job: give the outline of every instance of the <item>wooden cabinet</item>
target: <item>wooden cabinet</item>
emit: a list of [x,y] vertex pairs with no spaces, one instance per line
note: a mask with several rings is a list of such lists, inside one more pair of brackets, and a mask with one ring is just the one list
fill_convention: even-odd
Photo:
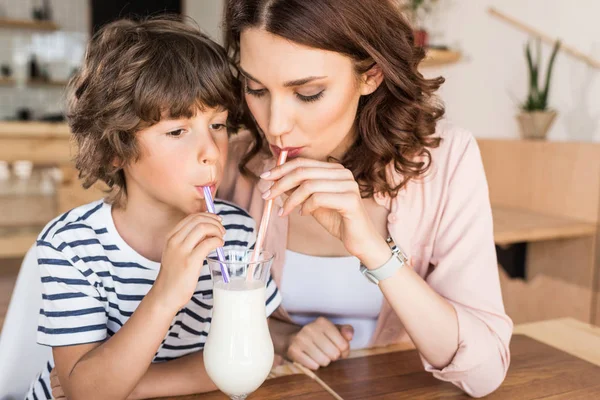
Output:
[[600,144],[513,140],[500,140],[478,139],[487,178],[494,217],[496,244],[502,246],[508,246],[519,243],[527,243],[525,278],[511,278],[504,271],[500,270],[504,300],[508,314],[518,323],[561,317],[572,317],[585,321],[600,324],[600,300],[598,294],[600,269],[599,244],[598,234],[600,225]]

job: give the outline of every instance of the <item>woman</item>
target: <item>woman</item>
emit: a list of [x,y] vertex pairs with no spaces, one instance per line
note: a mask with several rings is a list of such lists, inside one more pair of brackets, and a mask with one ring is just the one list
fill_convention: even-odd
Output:
[[[255,219],[261,219],[264,199],[276,199],[278,217],[272,219],[265,246],[278,255],[271,271],[285,300],[271,326],[276,353],[315,369],[347,355],[349,347],[379,346],[411,339],[420,353],[425,369],[441,380],[450,381],[472,396],[483,396],[495,390],[504,379],[510,359],[508,346],[513,324],[504,311],[498,277],[487,185],[476,141],[470,133],[439,122],[445,112],[434,96],[444,79],[425,79],[417,70],[425,52],[414,46],[413,32],[392,0],[367,0],[359,2],[340,0],[228,0],[226,6],[226,47],[239,71],[245,92],[245,103],[255,123],[231,142],[232,159],[238,158],[241,175],[226,174],[231,180],[223,183],[221,195],[247,208]],[[287,149],[288,163],[274,168],[274,156]]]

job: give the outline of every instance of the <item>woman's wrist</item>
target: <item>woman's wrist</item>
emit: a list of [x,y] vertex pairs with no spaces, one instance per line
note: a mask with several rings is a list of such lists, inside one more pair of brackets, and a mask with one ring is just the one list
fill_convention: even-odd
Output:
[[389,246],[386,242],[380,235],[376,235],[373,241],[365,242],[365,253],[357,256],[361,262],[367,269],[372,270],[376,269],[384,265],[392,257],[392,252]]

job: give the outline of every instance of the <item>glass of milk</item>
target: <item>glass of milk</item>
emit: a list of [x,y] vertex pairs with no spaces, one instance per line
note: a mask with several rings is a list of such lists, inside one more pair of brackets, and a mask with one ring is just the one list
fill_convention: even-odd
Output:
[[[213,305],[212,320],[208,336],[204,348],[204,362],[207,373],[218,388],[232,399],[244,399],[264,382],[271,370],[274,358],[274,350],[267,323],[266,306],[266,285],[274,255],[266,251],[261,253],[256,262],[251,261],[253,250],[246,251],[225,251],[225,262],[220,262],[215,253],[207,258],[213,284]],[[229,274],[229,282],[225,284],[220,265],[224,265]],[[252,273],[252,279],[246,278]]]

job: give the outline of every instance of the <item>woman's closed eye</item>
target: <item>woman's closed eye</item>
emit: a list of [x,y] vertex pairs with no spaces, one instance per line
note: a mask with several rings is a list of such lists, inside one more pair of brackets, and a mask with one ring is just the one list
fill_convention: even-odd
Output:
[[323,95],[325,91],[326,90],[321,90],[321,91],[317,93],[312,95],[308,95],[297,93],[295,93],[296,97],[300,100],[304,102],[311,102],[318,101]]
[[[324,89],[312,95],[302,94],[294,91],[294,94],[300,101],[308,103],[318,101],[323,95],[325,90]],[[265,95],[268,90],[264,88],[260,89],[253,89],[246,85],[245,88],[245,92],[248,94],[259,98]]]
[[266,89],[252,89],[247,85],[245,85],[245,92],[250,95],[257,97],[261,97],[266,93]]

